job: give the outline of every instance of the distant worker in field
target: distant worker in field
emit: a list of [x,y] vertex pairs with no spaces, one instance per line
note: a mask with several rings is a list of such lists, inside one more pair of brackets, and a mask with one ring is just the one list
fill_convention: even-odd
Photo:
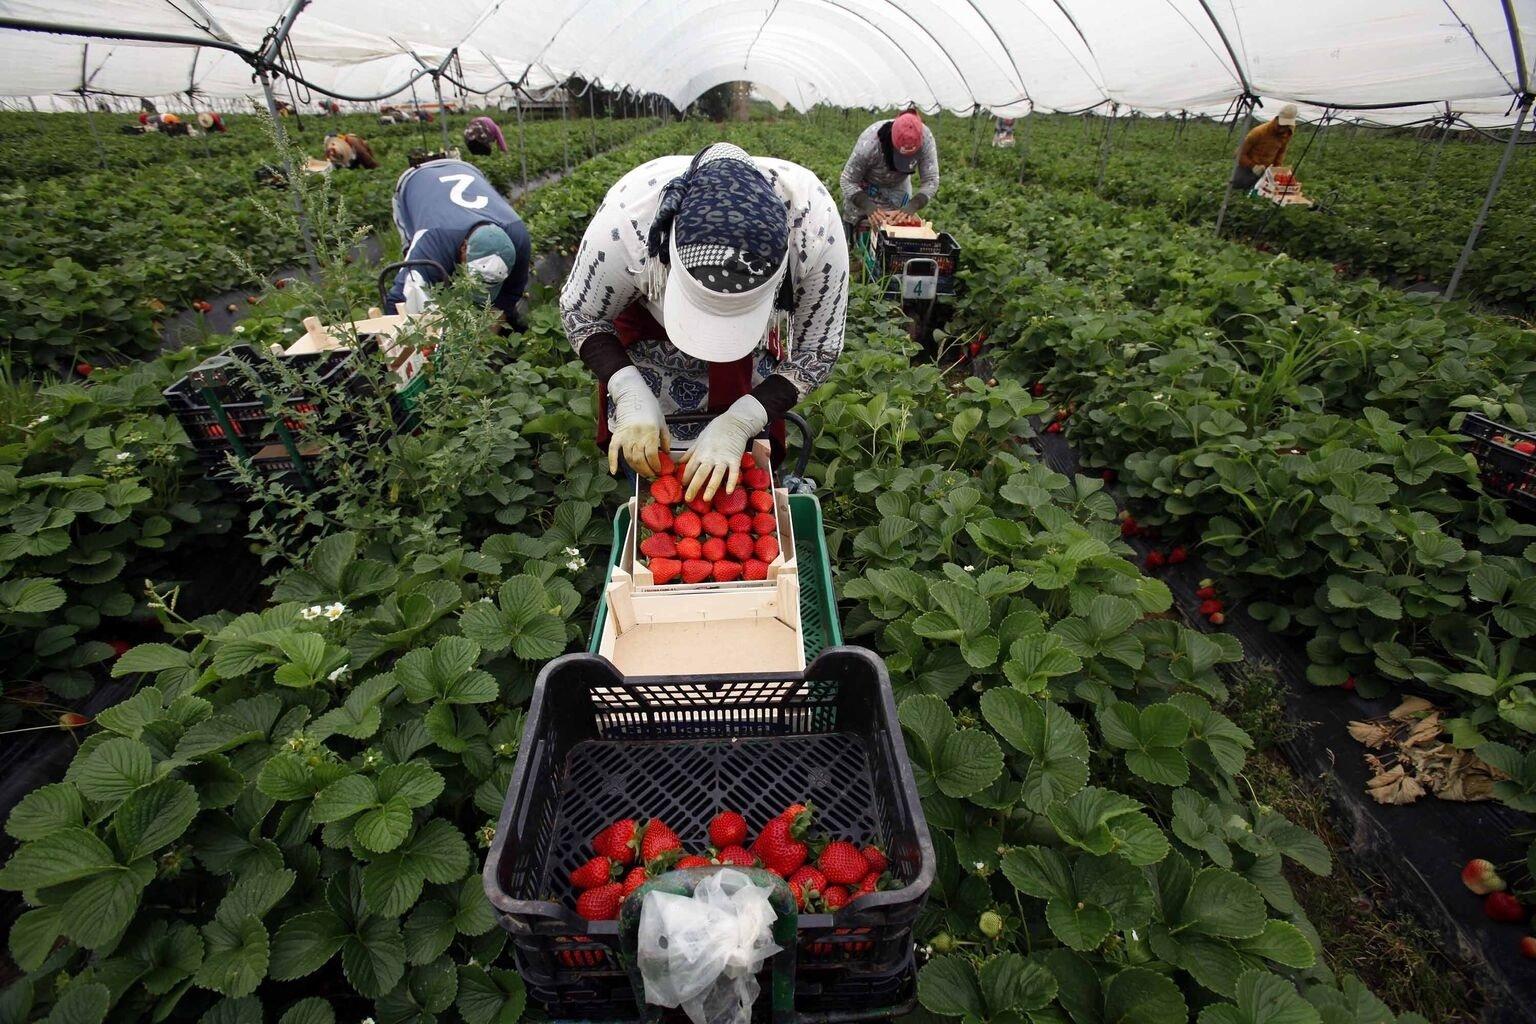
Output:
[[[896,118],[871,124],[860,135],[841,173],[840,184],[843,200],[843,220],[852,230],[876,210],[897,210],[914,215],[935,197],[940,181],[936,139],[915,110],[909,110]],[[911,174],[915,168],[919,174],[922,184],[915,194],[912,189]]]
[[205,132],[214,133],[223,133],[228,132],[220,114],[210,111],[205,111],[198,114],[198,122]]
[[347,133],[330,133],[325,138],[325,157],[335,168],[354,169],[376,169],[379,165],[368,143],[361,136]]
[[[161,133],[176,136],[184,136],[189,134],[189,126],[177,115],[173,113],[167,113],[159,116],[158,129]],[[151,118],[152,123],[155,118]]]
[[[848,259],[838,204],[813,171],[785,160],[753,157],[730,143],[715,143],[693,156],[664,156],[635,168],[611,187],[584,235],[559,301],[564,327],[574,350],[599,383],[598,443],[607,450],[610,472],[619,472],[621,454],[630,469],[647,478],[656,476],[674,439],[693,441],[683,474],[686,497],[712,499],[720,488],[734,490],[748,443],[767,427],[776,460],[783,457],[783,415],[826,380],[842,352],[849,284]],[[714,413],[710,423],[667,426],[666,414]]]
[[1282,164],[1287,147],[1293,135],[1298,113],[1295,104],[1285,104],[1275,118],[1255,127],[1246,135],[1238,152],[1237,165],[1232,181],[1233,187],[1241,191],[1247,191],[1253,188],[1268,167]]
[[399,231],[406,260],[430,260],[442,268],[443,273],[430,266],[403,267],[387,297],[388,311],[421,312],[430,305],[426,287],[443,281],[461,267],[477,282],[480,299],[498,310],[506,325],[520,331],[527,327],[515,308],[527,285],[531,261],[529,233],[516,212],[474,165],[461,161],[442,158],[406,170],[398,179],[393,198],[393,219]]
[[494,120],[487,116],[473,118],[463,131],[464,142],[470,153],[476,155],[491,155],[493,147],[503,153],[507,152],[507,146],[501,130]]

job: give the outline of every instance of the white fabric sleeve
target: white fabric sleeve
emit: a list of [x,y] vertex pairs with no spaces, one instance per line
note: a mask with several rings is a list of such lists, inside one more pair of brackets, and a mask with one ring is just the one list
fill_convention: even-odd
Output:
[[811,260],[795,289],[794,336],[790,358],[780,363],[773,371],[789,380],[801,397],[825,382],[835,366],[843,348],[849,288],[848,254],[840,222],[836,222],[836,228],[818,256]]
[[641,294],[636,278],[627,268],[628,252],[621,239],[623,231],[633,230],[629,219],[616,215],[620,212],[614,204],[604,204],[595,214],[580,243],[573,267],[562,288],[560,299],[560,312],[569,341],[578,355],[587,340],[598,334],[613,333],[613,320]]
[[866,129],[858,138],[841,174],[839,184],[844,204],[851,202],[853,196],[863,190],[868,181],[868,169],[871,160],[881,158],[877,134]]
[[930,202],[936,195],[940,181],[938,154],[938,148],[935,137],[928,127],[923,127],[923,141],[919,152],[918,171],[922,182],[917,193],[926,196]]

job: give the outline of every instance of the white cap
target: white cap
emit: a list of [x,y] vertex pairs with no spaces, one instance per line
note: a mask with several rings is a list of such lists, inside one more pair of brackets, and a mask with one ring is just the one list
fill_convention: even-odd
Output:
[[781,260],[776,273],[753,289],[739,292],[719,291],[707,287],[685,268],[678,250],[675,231],[670,242],[670,266],[663,301],[663,320],[669,340],[685,354],[707,362],[729,362],[742,358],[755,350],[765,334],[788,260]]
[[1288,104],[1283,105],[1278,115],[1278,121],[1281,125],[1292,126],[1296,125],[1298,114],[1298,110],[1295,104]]

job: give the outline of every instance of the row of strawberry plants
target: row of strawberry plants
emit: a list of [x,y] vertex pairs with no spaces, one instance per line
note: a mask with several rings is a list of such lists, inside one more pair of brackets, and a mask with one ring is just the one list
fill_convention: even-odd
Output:
[[[1293,254],[1323,258],[1347,270],[1385,275],[1408,282],[1428,280],[1443,286],[1449,279],[1500,156],[1501,146],[1466,131],[1439,145],[1438,133],[1357,129],[1336,125],[1315,141],[1312,127],[1302,124],[1289,149],[1286,162],[1294,164],[1306,154],[1299,176],[1317,208],[1279,208],[1260,200],[1234,195],[1225,219],[1229,235],[1258,237]],[[1026,130],[1018,127],[1019,149],[995,151],[988,159],[1017,175],[1022,150],[1028,180],[1049,185],[1089,189],[1132,207],[1156,206],[1177,220],[1211,225],[1216,219],[1239,139],[1227,126],[1204,121],[1121,119],[1114,128],[1107,162],[1101,161],[1105,119],[1035,115]],[[1531,186],[1536,177],[1529,161],[1515,160],[1462,279],[1461,292],[1526,311],[1536,306],[1536,278],[1523,257],[1531,242]]]
[[[1536,592],[1531,583],[1533,528],[1511,518],[1501,501],[1485,494],[1453,431],[1459,409],[1524,424],[1532,399],[1528,372],[1536,338],[1516,326],[1394,292],[1371,279],[1341,280],[1327,264],[1263,255],[1176,224],[1160,211],[1129,209],[1083,194],[1022,189],[991,179],[952,190],[948,201],[971,232],[975,289],[962,306],[967,322],[990,333],[1006,369],[1038,382],[1056,402],[1067,434],[1092,464],[1118,477],[1134,515],[1132,528],[1157,528],[1187,542],[1249,598],[1254,615],[1306,639],[1312,683],[1380,694],[1396,684],[1434,688],[1463,711],[1448,723],[1453,738],[1517,776],[1499,794],[1518,809],[1535,807],[1518,754],[1536,728],[1536,697],[1523,674],[1536,659]],[[990,227],[1000,220],[1017,226],[1004,236]]]
[[[4,189],[17,215],[0,248],[0,332],[9,338],[12,358],[28,365],[71,366],[79,353],[142,353],[158,346],[160,322],[173,311],[302,259],[301,237],[286,218],[272,215],[286,206],[286,196],[257,185],[256,167],[280,161],[262,117],[231,117],[229,133],[204,140],[156,136],[124,137],[118,145],[180,151],[125,179],[121,165],[102,170],[92,164],[70,173],[10,180]],[[353,130],[368,138],[381,164],[378,170],[335,173],[326,185],[351,210],[349,218],[393,244],[389,197],[410,151],[440,146],[438,127],[382,126],[361,115],[330,119],[307,119],[296,148],[320,157],[323,130]],[[525,127],[529,176],[551,172],[583,156],[595,132],[599,148],[608,149],[656,126],[653,120],[538,122]],[[511,153],[471,158],[503,190],[520,181],[522,167],[511,127]],[[68,127],[50,120],[71,115],[10,115],[0,128],[28,140],[40,132],[42,145]]]
[[[140,684],[132,699],[97,718],[61,782],[33,792],[5,824],[20,847],[0,872],[0,886],[24,893],[30,908],[10,929],[10,952],[27,973],[0,996],[9,1015],[88,1021],[142,1019],[314,1022],[344,1019],[516,1021],[524,999],[474,872],[505,792],[536,667],[576,641],[601,583],[607,523],[619,494],[589,442],[590,382],[566,349],[553,308],[540,304],[512,362],[493,368],[478,320],[454,301],[421,431],[362,453],[368,476],[341,475],[320,502],[277,491],[252,512],[251,534],[278,566],[267,610],[181,620],[166,594],[150,599],[172,640],[132,648],[113,671]],[[1353,980],[1329,973],[1282,870],[1286,861],[1326,873],[1328,855],[1317,839],[1241,793],[1249,738],[1218,710],[1227,693],[1219,667],[1241,656],[1230,639],[1203,636],[1168,617],[1169,591],[1130,563],[1101,482],[1049,473],[1019,443],[1044,405],[1018,384],[951,380],[932,366],[915,366],[894,309],[858,287],[850,315],[847,351],[832,381],[806,404],[822,425],[814,451],[850,638],[876,647],[888,661],[939,860],[918,991],[932,1014],[1002,1021],[1253,1021],[1401,1022]],[[827,174],[840,162],[846,133],[795,126],[730,128],[748,149],[793,156]],[[669,135],[675,151],[690,153],[718,130],[689,127]]]

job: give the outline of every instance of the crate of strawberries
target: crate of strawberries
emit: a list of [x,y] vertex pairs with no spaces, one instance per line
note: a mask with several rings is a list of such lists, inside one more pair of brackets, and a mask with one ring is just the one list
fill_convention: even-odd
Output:
[[883,663],[868,650],[830,647],[801,674],[760,673],[706,677],[626,677],[600,657],[572,654],[548,664],[537,681],[516,767],[485,870],[486,891],[510,937],[518,969],[533,996],[557,1015],[633,1020],[638,1010],[622,958],[627,951],[618,919],[625,900],[648,880],[672,870],[721,866],[761,867],[785,878],[797,902],[796,1009],[806,1012],[888,1003],[910,986],[912,931],[933,876],[934,858]]
[[1465,415],[1459,428],[1464,438],[1464,443],[1478,464],[1480,480],[1490,494],[1506,498],[1530,510],[1536,510],[1536,435],[1502,424],[1476,413]]
[[604,596],[608,610],[597,649],[628,674],[710,673],[804,669],[805,661],[792,519],[786,490],[774,487],[768,441],[756,440],[744,457],[738,485],[728,493],[723,487],[710,499],[686,500],[678,455],[663,457],[663,473],[653,480],[640,479],[630,506],[630,527],[620,560],[611,572]]

